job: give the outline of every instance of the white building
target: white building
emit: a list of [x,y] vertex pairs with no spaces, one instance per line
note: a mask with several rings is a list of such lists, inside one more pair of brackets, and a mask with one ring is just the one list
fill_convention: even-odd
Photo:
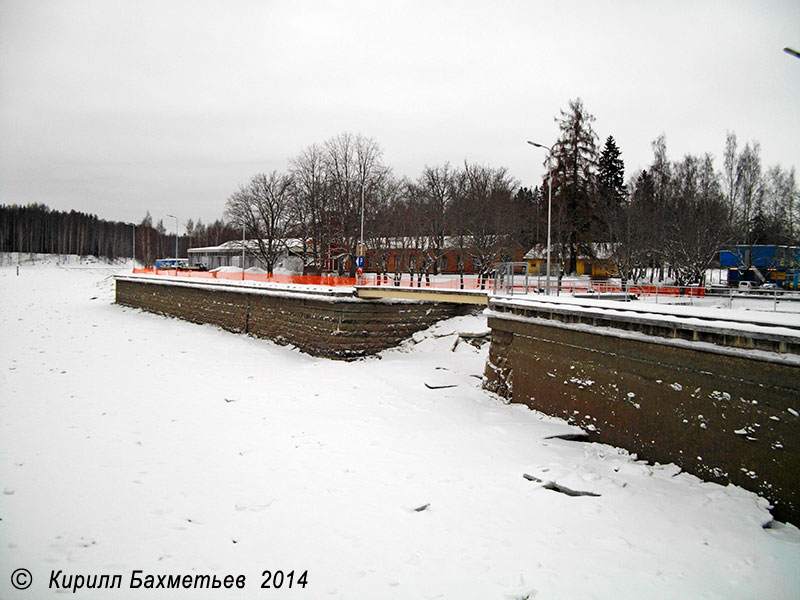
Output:
[[[194,266],[203,265],[211,270],[221,267],[236,267],[245,269],[256,268],[265,269],[266,265],[254,254],[257,248],[255,240],[247,240],[243,243],[240,239],[223,243],[218,246],[192,248],[188,250],[190,264]],[[296,239],[282,240],[283,248],[273,270],[275,273],[288,274],[303,274],[303,247],[302,240]]]

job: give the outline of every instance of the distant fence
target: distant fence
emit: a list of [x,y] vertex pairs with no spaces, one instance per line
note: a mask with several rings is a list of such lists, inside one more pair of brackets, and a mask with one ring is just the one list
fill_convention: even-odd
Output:
[[[455,274],[440,275],[398,274],[385,274],[367,273],[362,276],[360,281],[356,278],[328,275],[293,275],[254,273],[245,271],[233,272],[142,268],[132,270],[137,273],[195,278],[263,282],[285,284],[317,285],[330,287],[353,286],[358,285],[410,287],[425,287],[439,289],[481,289],[490,290],[494,288],[494,278],[470,274],[462,276]],[[703,297],[707,293],[704,287],[649,285],[624,285],[586,280],[565,279],[560,282],[554,277],[550,277],[551,294],[610,293],[626,292],[644,296],[674,296]],[[529,276],[528,289],[544,291],[546,281],[540,276]],[[523,292],[522,278],[517,277],[520,284],[513,287],[515,292]]]
[[597,293],[609,293],[626,292],[630,294],[649,296],[674,296],[705,297],[707,288],[695,286],[653,285],[625,285],[609,283],[598,283],[590,283],[588,291],[593,291]]
[[[626,293],[639,296],[690,297],[703,297],[707,294],[705,287],[665,285],[626,285],[586,280],[565,279],[559,282],[553,277],[550,281],[550,295],[571,295],[591,293],[603,294],[614,293]],[[529,276],[527,285],[520,284],[515,281],[513,288],[514,293],[525,292],[535,292],[544,293],[546,289],[546,284],[543,278],[539,282],[538,278]],[[501,288],[506,292],[511,288],[507,286]],[[517,277],[517,281],[522,281],[523,277]]]
[[[134,269],[133,273],[189,278],[260,282],[282,284],[312,285],[330,287],[351,287],[356,285],[405,287],[459,290],[482,290],[497,293],[494,277],[482,277],[476,274],[447,274],[433,275],[401,273],[365,273],[360,279],[333,275],[289,275],[246,272],[202,271],[146,268]],[[778,300],[799,298],[795,293],[775,289],[765,290],[757,289],[744,293],[735,288],[710,288],[695,286],[622,284],[618,281],[601,281],[584,278],[564,278],[560,281],[555,277],[550,277],[550,295],[562,295],[627,293],[635,296],[668,299],[685,298],[690,301],[712,295],[726,297],[732,302],[733,298],[751,299],[756,298]],[[503,294],[545,293],[546,279],[540,275],[529,275],[526,284],[525,278],[518,275],[514,278],[506,276],[497,279]]]
[[288,284],[317,285],[330,287],[353,286],[357,283],[355,278],[332,276],[290,275],[274,274],[270,275],[262,273],[208,271],[203,271],[143,268],[141,269],[133,269],[133,274],[144,274],[202,279],[213,279],[239,281],[249,281]]
[[[551,276],[550,281],[550,295],[571,295],[593,293],[599,294],[626,293],[637,296],[692,297],[704,297],[706,293],[706,287],[667,285],[647,285],[627,284],[623,285],[619,282],[615,282],[592,280],[585,278],[563,278],[560,282],[557,277]],[[513,293],[526,292],[534,292],[545,293],[547,284],[546,277],[539,275],[530,275],[526,276],[518,274],[513,278],[506,273],[505,280],[498,280],[499,288],[507,293],[513,289]]]
[[426,287],[442,289],[491,289],[493,279],[481,278],[477,275],[449,275],[427,276],[423,274],[421,278],[416,274],[385,274],[368,273],[363,275],[360,280],[355,278],[329,275],[292,275],[257,273],[242,271],[237,272],[184,270],[143,268],[132,270],[136,274],[146,274],[166,276],[241,281],[248,281],[287,284],[316,285],[331,287],[366,285],[410,287]]

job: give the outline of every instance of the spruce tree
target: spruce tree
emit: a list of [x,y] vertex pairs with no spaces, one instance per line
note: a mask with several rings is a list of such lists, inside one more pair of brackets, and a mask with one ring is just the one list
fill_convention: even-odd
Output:
[[569,111],[561,111],[561,118],[557,120],[562,135],[552,148],[553,166],[553,207],[560,214],[564,229],[562,243],[567,246],[569,259],[568,272],[572,273],[576,271],[579,253],[590,254],[592,238],[597,227],[597,214],[594,189],[597,164],[597,136],[592,127],[595,118],[585,108],[579,98],[569,102]]
[[604,206],[615,209],[622,205],[625,199],[626,193],[624,181],[624,162],[621,157],[621,152],[612,136],[608,136],[598,161],[598,191],[600,199]]
[[623,230],[621,223],[627,195],[627,191],[624,182],[624,163],[621,157],[621,152],[612,136],[608,136],[598,162],[597,189],[597,209],[599,213],[600,226],[595,237],[595,241],[609,243],[612,250],[620,244]]

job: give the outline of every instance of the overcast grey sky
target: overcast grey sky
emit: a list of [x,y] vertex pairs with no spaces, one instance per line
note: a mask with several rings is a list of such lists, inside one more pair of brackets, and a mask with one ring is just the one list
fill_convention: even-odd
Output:
[[522,185],[536,185],[543,172],[544,153],[525,144],[526,138],[550,145],[559,133],[554,118],[576,97],[582,98],[602,143],[609,134],[616,138],[629,174],[649,164],[652,139],[665,132],[670,158],[712,152],[720,160],[727,131],[735,131],[740,142],[760,141],[763,165],[800,166],[800,60],[781,51],[785,45],[800,49],[800,1],[774,1],[484,1],[128,0],[0,0],[0,204],[44,203],[55,209],[88,211],[107,219],[140,221],[147,210],[172,232],[175,223],[166,214],[209,221],[222,216],[226,198],[254,173],[288,169],[288,161],[306,147],[347,131],[377,139],[395,175],[416,178],[425,165],[471,162],[506,168]]

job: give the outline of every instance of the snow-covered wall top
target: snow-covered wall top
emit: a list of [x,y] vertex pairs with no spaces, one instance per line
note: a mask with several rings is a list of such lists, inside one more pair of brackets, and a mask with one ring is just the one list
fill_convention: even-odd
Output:
[[354,295],[354,287],[338,287],[292,284],[266,283],[246,280],[242,281],[205,279],[200,280],[187,277],[169,277],[157,275],[140,274],[116,275],[115,280],[125,280],[171,286],[185,287],[209,290],[221,290],[232,292],[298,298],[312,298],[316,300],[329,300],[339,302],[360,302]]
[[730,354],[746,353],[751,358],[800,365],[800,317],[796,314],[774,313],[691,306],[658,305],[567,297],[518,298],[495,298],[489,299],[489,316],[540,323],[556,327],[589,331],[595,333],[688,347],[698,350]]
[[242,332],[293,346],[312,355],[343,359],[351,359],[376,353],[400,343],[439,320],[462,314],[471,308],[449,303],[386,299],[365,300],[353,296],[353,288],[315,289],[311,286],[281,285],[247,282],[196,280],[177,277],[145,276],[133,275],[116,277],[116,300],[118,304],[182,318],[196,323],[208,323],[231,331]]
[[548,415],[563,418],[585,430],[588,440],[626,448],[646,460],[663,464],[673,462],[697,476],[724,484],[734,483],[764,496],[773,504],[776,518],[800,524],[800,452],[795,442],[800,434],[800,349],[795,322],[770,315],[755,316],[757,323],[743,321],[743,315],[717,311],[693,313],[692,307],[672,308],[644,306],[640,303],[613,303],[559,298],[532,301],[491,298],[488,322],[493,334],[484,387],[512,401],[525,404]]

